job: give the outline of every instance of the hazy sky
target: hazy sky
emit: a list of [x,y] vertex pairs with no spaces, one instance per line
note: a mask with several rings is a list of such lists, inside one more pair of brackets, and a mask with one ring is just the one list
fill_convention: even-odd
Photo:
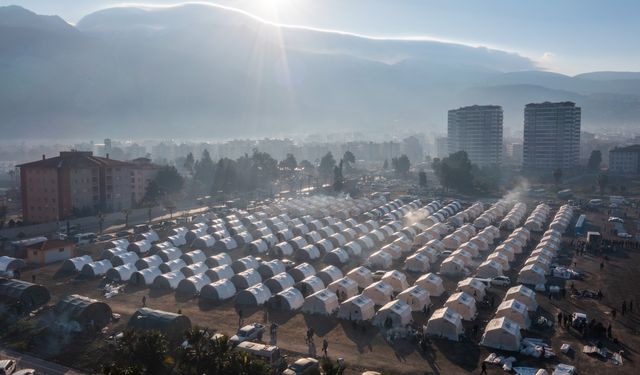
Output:
[[[509,0],[305,0],[220,0],[211,2],[241,8],[267,19],[284,23],[340,30],[376,36],[427,37],[512,51],[539,61],[540,65],[550,70],[568,74],[602,70],[640,71],[640,51],[638,39],[640,35],[640,0],[539,0],[531,1]],[[85,15],[101,8],[122,4],[122,1],[104,0],[0,0],[0,5],[17,4],[41,14],[57,14],[73,24]],[[179,4],[177,0],[140,0],[145,4]]]

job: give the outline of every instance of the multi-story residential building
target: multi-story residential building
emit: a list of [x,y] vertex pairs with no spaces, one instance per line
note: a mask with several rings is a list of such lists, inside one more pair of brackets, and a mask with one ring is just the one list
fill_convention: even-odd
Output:
[[640,174],[640,144],[630,145],[632,146],[621,147],[617,147],[609,151],[609,172],[614,174],[627,175],[636,175]]
[[134,204],[140,204],[145,197],[149,184],[156,176],[161,166],[152,163],[150,159],[146,158],[138,158],[131,161],[131,162],[135,167],[132,171],[131,177],[133,197]]
[[568,169],[574,168],[579,165],[580,147],[581,108],[571,102],[564,102],[554,103],[547,102],[536,104],[529,104],[525,106],[523,157],[523,166],[525,170],[533,171],[537,170]]
[[132,176],[135,165],[131,163],[105,158],[93,156],[91,151],[63,151],[59,156],[47,159],[44,155],[41,160],[19,165],[20,170],[23,220],[30,223],[53,221],[62,219],[79,214],[88,214],[99,211],[106,212],[116,211],[132,207],[134,197],[132,187]]
[[503,112],[502,107],[493,105],[475,105],[448,111],[448,150],[449,154],[464,150],[472,163],[480,165],[501,164],[502,160],[503,126]]

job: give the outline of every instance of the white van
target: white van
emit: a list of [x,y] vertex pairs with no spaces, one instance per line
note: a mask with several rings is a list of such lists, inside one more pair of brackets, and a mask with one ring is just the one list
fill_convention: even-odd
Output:
[[79,245],[83,245],[93,243],[96,241],[96,237],[97,237],[95,233],[80,233],[82,234],[77,234],[72,238],[74,238],[74,242]]

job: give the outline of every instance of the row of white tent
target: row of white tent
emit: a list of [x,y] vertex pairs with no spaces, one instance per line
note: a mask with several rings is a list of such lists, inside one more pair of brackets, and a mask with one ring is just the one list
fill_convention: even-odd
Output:
[[550,274],[552,262],[560,249],[562,240],[562,235],[566,229],[573,215],[573,208],[568,205],[564,205],[557,212],[553,220],[549,225],[549,228],[543,235],[537,246],[526,260],[524,266],[521,270],[518,276],[518,282],[530,285],[542,285],[546,284],[546,276]]
[[543,203],[538,204],[528,217],[525,222],[524,227],[533,232],[540,232],[542,231],[547,220],[550,212],[550,207]]
[[484,210],[484,204],[481,202],[476,202],[464,210],[460,212],[456,213],[456,214],[449,218],[448,222],[452,224],[453,226],[458,227],[462,226],[465,222],[473,222]]
[[499,225],[501,229],[509,230],[513,230],[520,225],[524,217],[527,212],[527,207],[525,203],[521,202],[517,202],[507,214],[501,221]]
[[490,208],[486,210],[477,218],[473,221],[473,225],[478,229],[482,229],[487,226],[494,224],[497,220],[503,217],[508,206],[508,202],[504,200],[500,200],[493,204]]

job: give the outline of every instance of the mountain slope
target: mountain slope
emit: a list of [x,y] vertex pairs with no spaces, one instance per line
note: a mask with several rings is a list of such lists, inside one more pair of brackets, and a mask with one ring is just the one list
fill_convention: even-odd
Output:
[[88,15],[74,27],[51,18],[0,7],[0,83],[0,130],[9,137],[41,137],[44,130],[54,138],[75,137],[173,137],[206,139],[254,136],[279,136],[324,131],[387,131],[390,124],[420,131],[443,130],[448,109],[469,104],[501,104],[505,110],[505,125],[520,127],[524,103],[546,100],[573,100],[583,107],[585,128],[607,124],[627,126],[637,119],[640,94],[638,82],[632,79],[600,80],[565,76],[537,70],[534,63],[526,58],[506,52],[430,41],[380,40],[360,36],[292,27],[277,27],[238,11],[202,5],[187,5],[164,9],[112,8]]

